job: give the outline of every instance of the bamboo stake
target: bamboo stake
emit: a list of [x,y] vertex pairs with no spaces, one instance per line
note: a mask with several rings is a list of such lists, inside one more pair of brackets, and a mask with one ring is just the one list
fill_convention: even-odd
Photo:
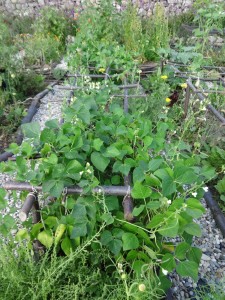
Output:
[[[96,193],[102,193],[106,195],[125,196],[129,193],[129,187],[123,186],[100,186],[93,189],[89,192],[89,194]],[[27,191],[28,191],[32,192],[34,187],[30,184],[26,182],[5,182],[7,183],[3,183],[3,187],[7,190]],[[78,186],[72,186],[67,188],[67,193],[70,194],[80,194],[84,193],[84,189]],[[42,186],[35,186],[35,190],[38,192],[42,192]]]
[[37,194],[34,192],[30,192],[32,193],[29,193],[19,213],[19,219],[23,222],[27,220],[29,213],[31,210],[34,204],[37,200]]

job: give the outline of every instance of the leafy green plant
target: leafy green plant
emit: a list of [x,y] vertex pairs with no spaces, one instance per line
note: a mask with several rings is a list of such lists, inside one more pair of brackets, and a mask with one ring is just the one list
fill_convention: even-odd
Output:
[[[60,128],[57,121],[53,120],[46,123],[46,128],[41,132],[38,123],[23,126],[24,134],[31,142],[24,142],[21,146],[11,145],[10,150],[17,155],[16,162],[1,163],[2,172],[16,173],[16,180],[29,182],[34,186],[42,184],[44,194],[57,198],[54,202],[42,210],[42,223],[35,224],[30,230],[25,231],[29,241],[37,239],[49,249],[54,245],[68,255],[93,237],[102,228],[98,245],[109,250],[111,254],[120,260],[129,262],[131,271],[137,276],[141,276],[142,267],[151,263],[158,266],[161,288],[166,289],[169,285],[165,275],[175,268],[180,275],[190,276],[197,281],[198,264],[201,256],[201,251],[190,244],[194,235],[201,236],[201,230],[193,219],[200,217],[204,211],[199,201],[193,197],[186,197],[197,190],[198,198],[202,196],[202,182],[214,176],[214,170],[209,168],[200,166],[201,157],[191,155],[189,146],[182,142],[167,144],[165,139],[167,131],[171,129],[170,124],[159,122],[154,130],[150,121],[137,114],[124,114],[119,105],[113,102],[109,91],[117,88],[112,86],[110,90],[104,86],[100,89],[90,89],[79,92],[70,107],[65,108],[65,122]],[[132,224],[127,222],[124,218],[121,198],[106,196],[102,191],[101,186],[123,184],[123,179],[129,172],[132,176],[132,182],[133,188],[131,194],[134,199],[134,206],[133,215],[137,220]],[[83,193],[79,196],[69,196],[65,201],[63,197],[64,188],[76,184],[83,188]],[[179,236],[183,239],[178,245],[167,244],[166,239]],[[39,152],[42,154],[40,159],[31,160],[28,168],[26,159]],[[91,191],[94,187],[98,189],[93,195]],[[24,236],[24,230],[17,235]],[[108,111],[103,110],[108,105]],[[185,185],[189,186],[188,190]]]

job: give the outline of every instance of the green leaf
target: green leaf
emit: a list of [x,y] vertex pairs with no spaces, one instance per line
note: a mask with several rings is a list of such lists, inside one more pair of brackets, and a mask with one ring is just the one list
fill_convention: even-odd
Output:
[[128,175],[131,168],[131,166],[126,164],[122,164],[119,166],[119,170],[123,175],[127,176]]
[[139,216],[141,214],[145,207],[145,205],[141,205],[138,207],[134,207],[133,212],[132,211],[133,216]]
[[75,220],[76,223],[83,223],[87,222],[87,211],[85,205],[77,203],[76,203],[73,208],[72,215]]
[[45,126],[51,129],[55,129],[59,128],[59,123],[58,119],[51,119],[53,120],[46,121]]
[[50,248],[52,246],[53,242],[53,238],[52,234],[50,230],[45,230],[41,232],[40,232],[37,237],[37,238],[46,248]]
[[55,133],[53,132],[54,131],[48,128],[44,128],[42,132],[41,131],[40,140],[44,143],[48,143],[53,144],[55,140]]
[[7,207],[7,201],[5,200],[6,192],[3,188],[0,188],[0,210],[1,210]]
[[187,215],[188,214],[194,218],[198,218],[205,212],[205,208],[202,205],[199,200],[192,198],[191,198],[186,201],[187,206],[186,211]]
[[51,228],[52,228],[57,225],[58,221],[58,218],[54,216],[49,216],[44,220],[44,224],[48,225],[50,229]]
[[176,237],[178,233],[179,225],[178,219],[169,219],[166,223],[165,225],[161,226],[158,230],[158,231],[162,236],[171,237]]
[[106,230],[101,234],[101,236],[100,240],[101,244],[105,246],[109,244],[109,242],[113,240],[113,237],[110,231]]
[[67,235],[62,241],[61,246],[62,249],[64,253],[68,256],[71,254],[72,250],[72,245],[71,241]]
[[64,182],[63,182],[59,180],[50,180],[43,182],[42,186],[43,192],[49,192],[51,196],[58,198],[61,195],[64,188]]
[[66,167],[66,172],[69,173],[78,173],[84,169],[84,168],[77,160],[73,160],[69,162]]
[[173,271],[173,270],[176,266],[175,260],[172,254],[168,253],[167,253],[163,256],[161,264],[161,267],[164,269],[170,272]]
[[105,153],[104,154],[105,157],[116,157],[120,155],[120,151],[113,145],[112,145],[107,148]]
[[109,211],[118,210],[119,210],[119,201],[117,197],[115,196],[106,196],[105,199],[105,203]]
[[201,237],[202,233],[199,225],[193,222],[189,224],[188,224],[184,227],[184,231],[191,235],[194,235],[198,237]]
[[144,149],[147,150],[152,143],[153,139],[153,138],[149,136],[145,136],[143,140],[144,144]]
[[216,186],[216,188],[220,194],[221,194],[225,193],[225,175],[222,180],[221,178],[220,182],[219,180]]
[[20,229],[17,233],[15,237],[16,241],[21,241],[27,239],[25,240],[29,240],[30,238],[28,231],[26,228],[22,228],[24,229]]
[[114,220],[114,219],[111,213],[104,213],[101,217],[101,218],[106,224],[107,225],[113,224]]
[[96,168],[102,172],[104,172],[110,162],[110,159],[109,159],[105,157],[101,154],[98,152],[93,152],[91,155],[91,161]]
[[189,249],[190,249],[190,245],[188,243],[184,242],[183,242],[179,244],[178,244],[176,248],[175,253],[176,257],[180,260],[182,260],[186,259],[186,255]]
[[111,183],[114,185],[119,185],[121,180],[120,176],[118,175],[114,175],[111,179]]
[[195,281],[197,281],[198,277],[198,264],[196,262],[190,261],[183,261],[178,264],[176,268],[177,273],[182,276],[189,276]]
[[158,209],[161,205],[162,204],[158,201],[151,201],[147,203],[147,208],[153,210],[154,210]]
[[191,261],[193,261],[199,265],[201,260],[202,252],[199,248],[195,247],[191,247],[187,255],[187,258]]
[[173,178],[169,176],[166,176],[166,178],[163,178],[162,181],[162,188],[163,196],[168,196],[175,192],[176,192],[176,185]]
[[163,161],[163,159],[152,159],[149,163],[149,165],[148,166],[150,171],[155,171],[159,168]]
[[71,237],[69,238],[74,239],[78,237],[86,236],[87,234],[87,227],[86,223],[81,223],[83,224],[76,224],[73,228],[71,233]]
[[109,242],[107,246],[111,252],[115,255],[118,255],[122,247],[122,241],[118,239],[115,238]]
[[32,123],[28,123],[21,125],[22,130],[25,136],[25,137],[30,138],[39,138],[40,132],[40,124],[37,122],[30,122]]
[[93,143],[93,147],[96,151],[100,151],[101,146],[103,145],[103,141],[101,139],[97,138],[98,139],[94,139]]
[[148,197],[152,194],[152,190],[148,187],[143,185],[142,183],[137,181],[138,182],[135,182],[134,186],[131,193],[133,198],[136,199],[144,199]]
[[144,170],[140,167],[138,167],[134,169],[133,174],[133,182],[139,181],[142,182],[145,178],[145,174]]
[[125,251],[129,250],[136,249],[139,247],[139,241],[135,234],[131,233],[124,233],[122,237],[123,245],[123,250]]

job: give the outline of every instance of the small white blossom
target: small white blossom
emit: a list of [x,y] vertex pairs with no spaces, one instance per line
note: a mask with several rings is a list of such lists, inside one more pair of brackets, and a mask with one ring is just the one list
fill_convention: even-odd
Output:
[[208,192],[208,187],[203,187],[203,190],[206,192]]
[[79,171],[80,176],[82,176],[83,172],[82,170],[80,173]]
[[173,202],[170,200],[168,200],[167,203],[169,205]]
[[162,273],[165,275],[169,274],[168,273],[168,271],[162,268]]
[[197,192],[193,192],[192,194],[195,198],[197,196]]

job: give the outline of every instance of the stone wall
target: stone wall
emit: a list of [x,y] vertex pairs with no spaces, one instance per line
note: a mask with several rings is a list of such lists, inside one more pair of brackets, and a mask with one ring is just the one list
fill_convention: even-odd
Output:
[[[71,10],[75,10],[84,9],[86,0],[0,0],[0,13],[9,13],[15,15],[31,15],[36,13],[41,7],[46,6],[51,6],[68,11]],[[154,7],[156,3],[162,3],[166,9],[169,13],[178,14],[188,10],[191,6],[194,0],[132,0],[132,2],[136,4],[139,10],[139,14],[143,16],[148,16],[154,11]],[[121,5],[115,4],[119,10],[123,9],[129,1],[127,0],[122,0]],[[98,3],[98,0],[89,0],[94,4]]]

